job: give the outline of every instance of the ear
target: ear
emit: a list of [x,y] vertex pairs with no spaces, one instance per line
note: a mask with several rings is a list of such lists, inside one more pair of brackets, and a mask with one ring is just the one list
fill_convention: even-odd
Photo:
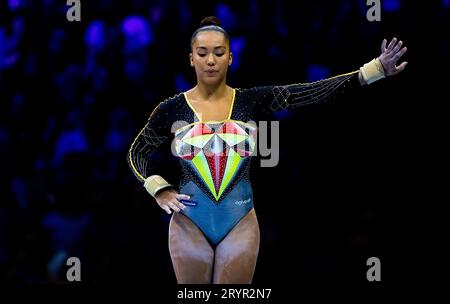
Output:
[[228,65],[230,66],[232,63],[233,56],[232,52],[230,52],[229,57],[229,61]]
[[191,53],[190,52],[189,57],[191,67],[194,67],[193,58],[193,54]]

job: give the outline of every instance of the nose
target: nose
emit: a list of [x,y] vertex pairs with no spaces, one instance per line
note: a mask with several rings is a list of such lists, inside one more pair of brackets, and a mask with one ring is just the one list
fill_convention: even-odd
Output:
[[213,54],[209,54],[207,58],[207,65],[209,66],[213,66],[215,65],[214,58]]

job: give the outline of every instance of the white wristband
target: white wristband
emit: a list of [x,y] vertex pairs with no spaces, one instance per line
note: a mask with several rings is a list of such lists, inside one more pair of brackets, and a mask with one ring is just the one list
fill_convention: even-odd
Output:
[[156,193],[161,190],[165,188],[171,187],[172,185],[170,184],[160,176],[158,175],[153,175],[146,178],[144,184],[145,189],[149,192],[149,194],[155,197]]
[[377,58],[375,59],[374,59],[368,63],[364,64],[364,66],[360,68],[360,72],[364,80],[367,84],[370,84],[380,79],[385,78],[385,75],[383,67],[379,59]]

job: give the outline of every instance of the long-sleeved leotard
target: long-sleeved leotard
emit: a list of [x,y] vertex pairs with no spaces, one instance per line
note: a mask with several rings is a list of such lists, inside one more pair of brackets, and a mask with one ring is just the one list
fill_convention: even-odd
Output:
[[[228,118],[222,121],[201,121],[191,105],[185,93],[181,93],[160,103],[151,114],[147,123],[131,145],[128,156],[129,165],[138,179],[143,182],[146,177],[157,174],[165,177],[162,167],[153,160],[156,153],[170,138],[172,153],[179,158],[179,165],[181,178],[178,191],[191,197],[190,201],[182,201],[188,207],[181,212],[191,219],[205,235],[212,245],[217,245],[239,221],[244,216],[253,208],[253,197],[249,174],[250,164],[255,147],[257,127],[253,122],[268,118],[274,111],[288,110],[299,106],[328,101],[332,99],[338,94],[360,85],[358,79],[358,71],[311,83],[258,87],[247,89],[234,89],[232,102]],[[168,149],[162,153],[171,153]]]

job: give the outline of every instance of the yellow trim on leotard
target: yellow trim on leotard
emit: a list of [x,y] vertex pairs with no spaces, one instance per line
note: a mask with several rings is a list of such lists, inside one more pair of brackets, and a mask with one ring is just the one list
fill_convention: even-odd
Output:
[[231,117],[234,105],[236,89],[232,89],[232,99],[230,108],[226,119],[222,120],[214,120],[204,121],[200,119],[200,116],[194,108],[191,103],[188,97],[186,92],[183,93],[185,100],[188,105],[200,122],[209,123],[220,123],[231,119]]

